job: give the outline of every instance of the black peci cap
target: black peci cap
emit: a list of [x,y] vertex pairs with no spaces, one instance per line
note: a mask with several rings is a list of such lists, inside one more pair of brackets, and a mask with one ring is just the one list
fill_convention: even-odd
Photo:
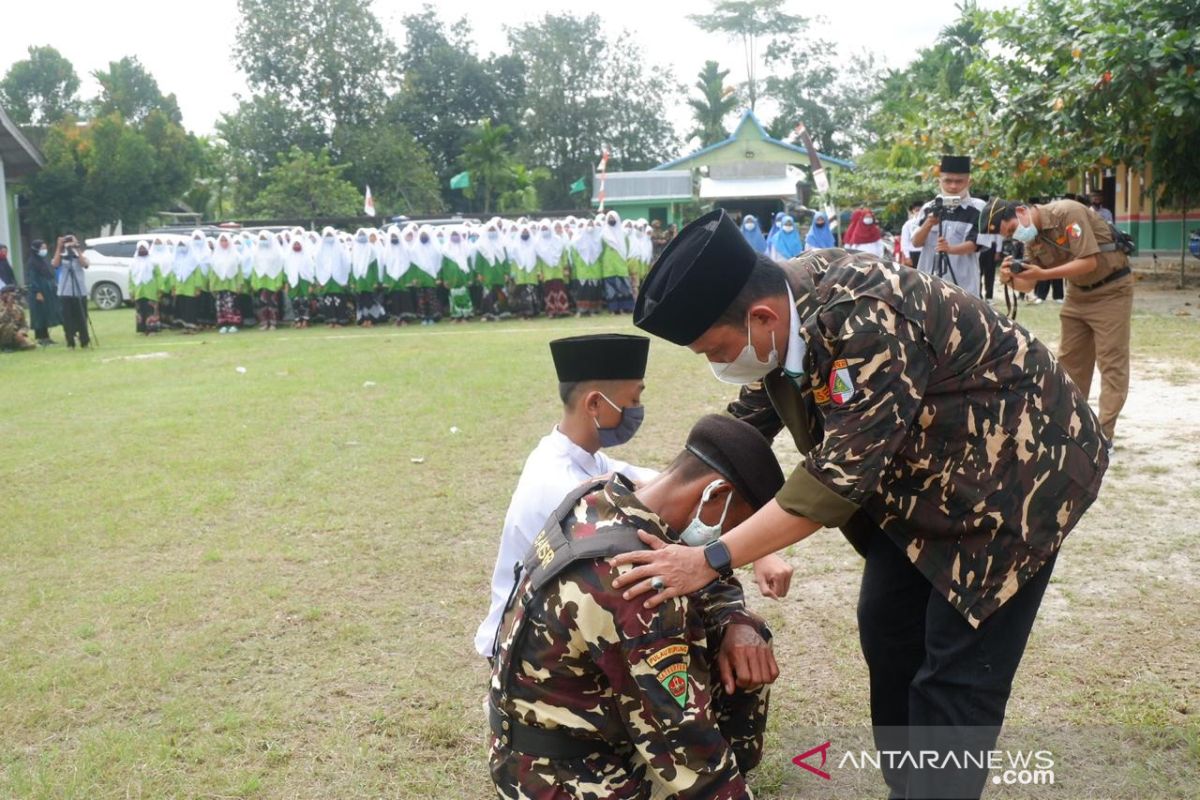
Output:
[[943,174],[949,173],[956,174],[970,174],[971,170],[971,161],[970,156],[954,155],[945,155],[941,156],[940,171]]
[[721,415],[711,414],[703,417],[695,424],[689,433],[685,449],[730,482],[742,497],[756,510],[771,500],[784,484],[784,476],[769,442],[756,428],[745,422]]
[[643,336],[620,334],[595,334],[558,339],[550,342],[550,348],[559,382],[568,383],[596,380],[639,380],[644,377],[650,339]]
[[738,227],[724,210],[717,209],[689,223],[663,251],[642,283],[634,310],[634,322],[638,328],[680,345],[689,345],[710,328],[736,297],[746,283],[759,255],[747,241]]

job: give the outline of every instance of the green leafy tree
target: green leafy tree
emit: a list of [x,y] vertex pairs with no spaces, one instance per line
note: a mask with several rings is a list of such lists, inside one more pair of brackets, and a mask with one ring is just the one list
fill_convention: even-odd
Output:
[[498,210],[503,213],[516,213],[537,211],[541,206],[539,188],[550,182],[552,178],[550,171],[543,167],[530,169],[521,164],[515,164],[512,169],[511,188],[501,193],[498,198]]
[[346,165],[344,176],[360,193],[369,185],[380,213],[429,213],[445,210],[440,187],[427,152],[399,121],[384,118],[372,126],[338,128],[333,137],[333,145],[338,163]]
[[514,163],[506,142],[512,130],[506,125],[493,125],[490,120],[486,120],[475,130],[473,140],[465,146],[464,151],[459,160],[461,166],[471,175],[471,186],[463,191],[468,198],[481,200],[483,214],[491,213],[496,197],[501,193],[508,190],[513,182]]
[[300,218],[318,216],[349,216],[358,214],[361,208],[362,197],[358,189],[343,177],[346,166],[333,164],[327,152],[309,153],[293,147],[281,162],[269,170],[265,186],[247,207],[246,214],[263,218]]
[[768,76],[765,80],[766,93],[777,101],[780,112],[767,128],[773,137],[788,139],[798,124],[803,123],[819,152],[848,160],[875,141],[868,123],[876,105],[883,74],[870,54],[852,56],[847,63],[834,58],[835,49],[826,43],[807,41],[780,55],[780,62],[786,65],[781,73]]
[[728,137],[729,133],[723,122],[736,107],[738,102],[734,88],[726,85],[725,81],[731,71],[720,69],[719,62],[710,60],[705,62],[704,68],[698,73],[697,80],[693,85],[699,92],[699,97],[689,97],[688,101],[696,127],[688,134],[688,138],[699,138],[702,147],[716,143]]
[[265,186],[267,173],[277,162],[280,155],[288,153],[293,146],[311,153],[329,146],[329,138],[299,106],[271,94],[240,100],[237,108],[233,113],[223,115],[216,125],[217,132],[229,152],[232,171],[230,183],[234,186],[233,199],[234,207],[246,207]]
[[472,131],[485,119],[518,130],[524,93],[524,67],[519,58],[507,54],[481,59],[471,47],[472,33],[467,19],[461,19],[448,26],[440,19],[432,6],[425,5],[420,12],[407,15],[400,20],[407,34],[398,61],[402,76],[400,91],[390,100],[387,115],[402,123],[428,151],[445,198],[451,203],[459,201],[458,194],[447,187],[450,177],[458,171],[460,160],[473,135]]
[[396,48],[372,10],[370,0],[238,0],[240,20],[233,54],[256,95],[269,96],[288,107],[300,109],[328,135],[338,126],[373,123],[395,77]]
[[65,231],[72,230],[79,232],[88,231],[97,226],[95,199],[85,192],[87,169],[84,159],[86,131],[71,124],[61,124],[50,128],[40,148],[44,158],[44,166],[29,179],[30,221],[38,235],[49,240]]
[[116,61],[110,62],[107,70],[94,70],[92,74],[100,85],[100,93],[94,102],[94,113],[98,117],[116,113],[128,121],[138,123],[145,119],[152,111],[158,111],[166,116],[168,120],[178,125],[183,120],[174,94],[163,95],[156,80],[140,63],[136,57],[128,56]]
[[674,89],[669,74],[654,75],[624,36],[613,42],[604,33],[598,15],[577,16],[563,14],[547,16],[508,31],[513,54],[524,64],[526,89],[520,126],[523,136],[518,152],[521,162],[546,166],[553,177],[540,187],[544,208],[574,207],[569,187],[581,175],[590,173],[608,146],[618,168],[635,169],[659,162],[676,146],[675,135],[661,113]]
[[12,119],[19,124],[50,125],[78,112],[80,104],[78,97],[80,81],[72,63],[51,46],[29,46],[28,58],[14,62],[0,83],[0,103]]
[[722,34],[742,44],[747,78],[746,91],[750,109],[754,111],[759,97],[758,69],[762,62],[776,58],[776,49],[805,30],[808,19],[785,12],[786,0],[714,0],[709,14],[690,14],[687,18],[705,32]]

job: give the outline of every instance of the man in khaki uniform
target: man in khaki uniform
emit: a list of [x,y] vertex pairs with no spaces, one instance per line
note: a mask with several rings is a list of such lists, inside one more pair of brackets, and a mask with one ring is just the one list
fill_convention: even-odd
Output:
[[1128,396],[1133,281],[1127,255],[1118,247],[1111,226],[1085,205],[1071,199],[1026,206],[997,199],[989,202],[982,212],[980,230],[1009,237],[1025,243],[1025,258],[1020,272],[1013,272],[1011,258],[1002,264],[1001,281],[1012,283],[1018,291],[1031,292],[1038,281],[1065,278],[1070,286],[1061,313],[1061,337],[1058,359],[1083,396],[1088,397],[1094,369],[1098,364],[1101,376],[1099,415],[1102,431],[1111,450],[1117,418]]

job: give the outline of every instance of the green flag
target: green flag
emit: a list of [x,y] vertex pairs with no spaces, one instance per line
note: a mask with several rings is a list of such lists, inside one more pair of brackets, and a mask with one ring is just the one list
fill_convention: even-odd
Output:
[[464,171],[452,177],[449,183],[449,187],[452,189],[462,189],[469,188],[471,184],[470,179],[470,175],[468,171]]
[[570,194],[583,193],[587,191],[585,180],[586,179],[582,177],[571,185],[570,190]]

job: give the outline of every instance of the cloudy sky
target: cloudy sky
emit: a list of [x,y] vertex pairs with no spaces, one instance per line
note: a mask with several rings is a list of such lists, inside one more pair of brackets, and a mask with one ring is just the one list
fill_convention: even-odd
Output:
[[[239,20],[236,0],[214,0],[189,7],[185,21],[180,6],[155,0],[120,0],[113,2],[46,0],[36,3],[6,3],[0,71],[26,56],[28,46],[50,44],[71,60],[84,83],[81,94],[90,98],[98,90],[90,72],[126,55],[136,55],[155,77],[163,91],[177,94],[186,127],[199,133],[211,133],[220,113],[235,109],[234,94],[247,94],[246,83],[232,61],[231,53]],[[706,59],[715,59],[732,70],[731,80],[745,80],[740,46],[696,29],[684,15],[709,8],[707,3],[647,2],[640,0],[581,0],[573,4],[540,0],[501,3],[461,0],[440,0],[436,4],[443,19],[471,18],[479,53],[505,51],[504,25],[517,25],[551,12],[599,13],[610,32],[625,28],[633,32],[648,62],[670,67],[678,79],[690,84]],[[953,0],[927,0],[918,4],[897,4],[889,0],[864,0],[820,6],[792,0],[790,11],[808,16],[824,16],[825,22],[814,27],[813,34],[833,42],[841,59],[868,48],[886,65],[898,67],[909,62],[918,49],[933,42],[939,30],[957,16]],[[374,7],[389,34],[400,44],[405,37],[400,18],[421,8],[421,0],[375,0]],[[672,120],[684,125],[687,115],[676,110]],[[983,6],[995,7],[1005,0],[985,0]]]

